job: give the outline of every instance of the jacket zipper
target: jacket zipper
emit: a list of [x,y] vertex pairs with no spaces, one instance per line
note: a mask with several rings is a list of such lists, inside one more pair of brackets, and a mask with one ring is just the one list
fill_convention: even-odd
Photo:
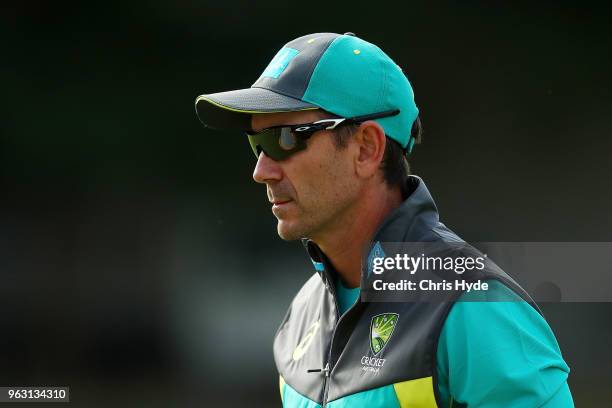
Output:
[[[339,307],[336,295],[335,283],[330,278],[328,271],[328,264],[327,266],[323,260],[325,267],[322,273],[325,274],[326,289],[331,292],[336,310],[336,324],[332,333],[332,336],[329,348],[327,361],[324,368],[322,369],[307,370],[307,372],[317,372],[324,371],[324,391],[322,403],[322,408],[324,408],[327,404],[327,399],[329,388],[329,381],[328,381],[334,366],[332,363],[332,352],[336,331],[342,320],[360,301],[361,293],[361,289],[359,298],[341,317],[340,314]],[[361,271],[362,275],[363,271]],[[371,241],[370,246],[371,248]]]
[[[342,320],[360,301],[360,296],[357,300],[341,317],[339,311],[339,307],[335,292],[335,286],[333,289],[332,296],[334,300],[334,304],[336,308],[337,322],[332,333],[332,336],[329,348],[327,362],[324,369],[320,370],[324,372],[324,393],[322,403],[322,408],[325,408],[327,404],[327,399],[329,388],[329,383],[328,379],[334,366],[332,362],[332,352],[336,331]],[[360,294],[361,297],[361,291]]]

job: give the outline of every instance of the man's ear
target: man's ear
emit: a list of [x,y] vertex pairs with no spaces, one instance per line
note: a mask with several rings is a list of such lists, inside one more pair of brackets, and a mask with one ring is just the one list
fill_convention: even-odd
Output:
[[361,124],[353,139],[357,143],[358,153],[355,158],[355,170],[358,176],[365,178],[370,178],[376,174],[384,157],[386,142],[386,138],[384,130],[379,124],[374,121],[368,121]]

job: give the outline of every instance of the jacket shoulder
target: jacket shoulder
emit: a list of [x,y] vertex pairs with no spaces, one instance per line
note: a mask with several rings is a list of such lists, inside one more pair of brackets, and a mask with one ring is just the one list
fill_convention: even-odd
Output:
[[322,279],[318,272],[315,272],[302,286],[293,299],[290,305],[290,308],[299,307],[305,305],[312,296],[326,289]]

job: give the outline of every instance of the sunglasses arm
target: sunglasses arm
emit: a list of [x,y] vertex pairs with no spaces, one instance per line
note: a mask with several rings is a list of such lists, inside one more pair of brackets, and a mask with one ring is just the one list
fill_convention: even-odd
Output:
[[400,113],[400,109],[395,109],[391,110],[365,115],[348,118],[347,120],[354,123],[359,123],[364,122],[368,120],[378,119],[386,117],[396,116]]
[[338,119],[325,119],[318,121],[312,123],[315,125],[325,125],[329,123],[332,123],[328,126],[324,127],[325,130],[332,130],[344,122],[348,120],[347,118],[340,118]]
[[361,123],[370,120],[393,116],[399,114],[400,110],[398,109],[391,110],[382,112],[354,117],[350,118],[325,119],[312,123],[317,125],[332,122],[331,126],[325,127],[325,130],[333,130],[341,124],[345,122],[350,123]]

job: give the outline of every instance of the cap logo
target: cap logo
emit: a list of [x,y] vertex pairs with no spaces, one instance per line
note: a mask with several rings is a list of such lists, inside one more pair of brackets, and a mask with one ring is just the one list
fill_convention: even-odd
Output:
[[276,79],[281,75],[293,58],[299,54],[299,51],[288,47],[283,47],[275,56],[271,61],[267,67],[262,74],[262,77],[268,77]]

